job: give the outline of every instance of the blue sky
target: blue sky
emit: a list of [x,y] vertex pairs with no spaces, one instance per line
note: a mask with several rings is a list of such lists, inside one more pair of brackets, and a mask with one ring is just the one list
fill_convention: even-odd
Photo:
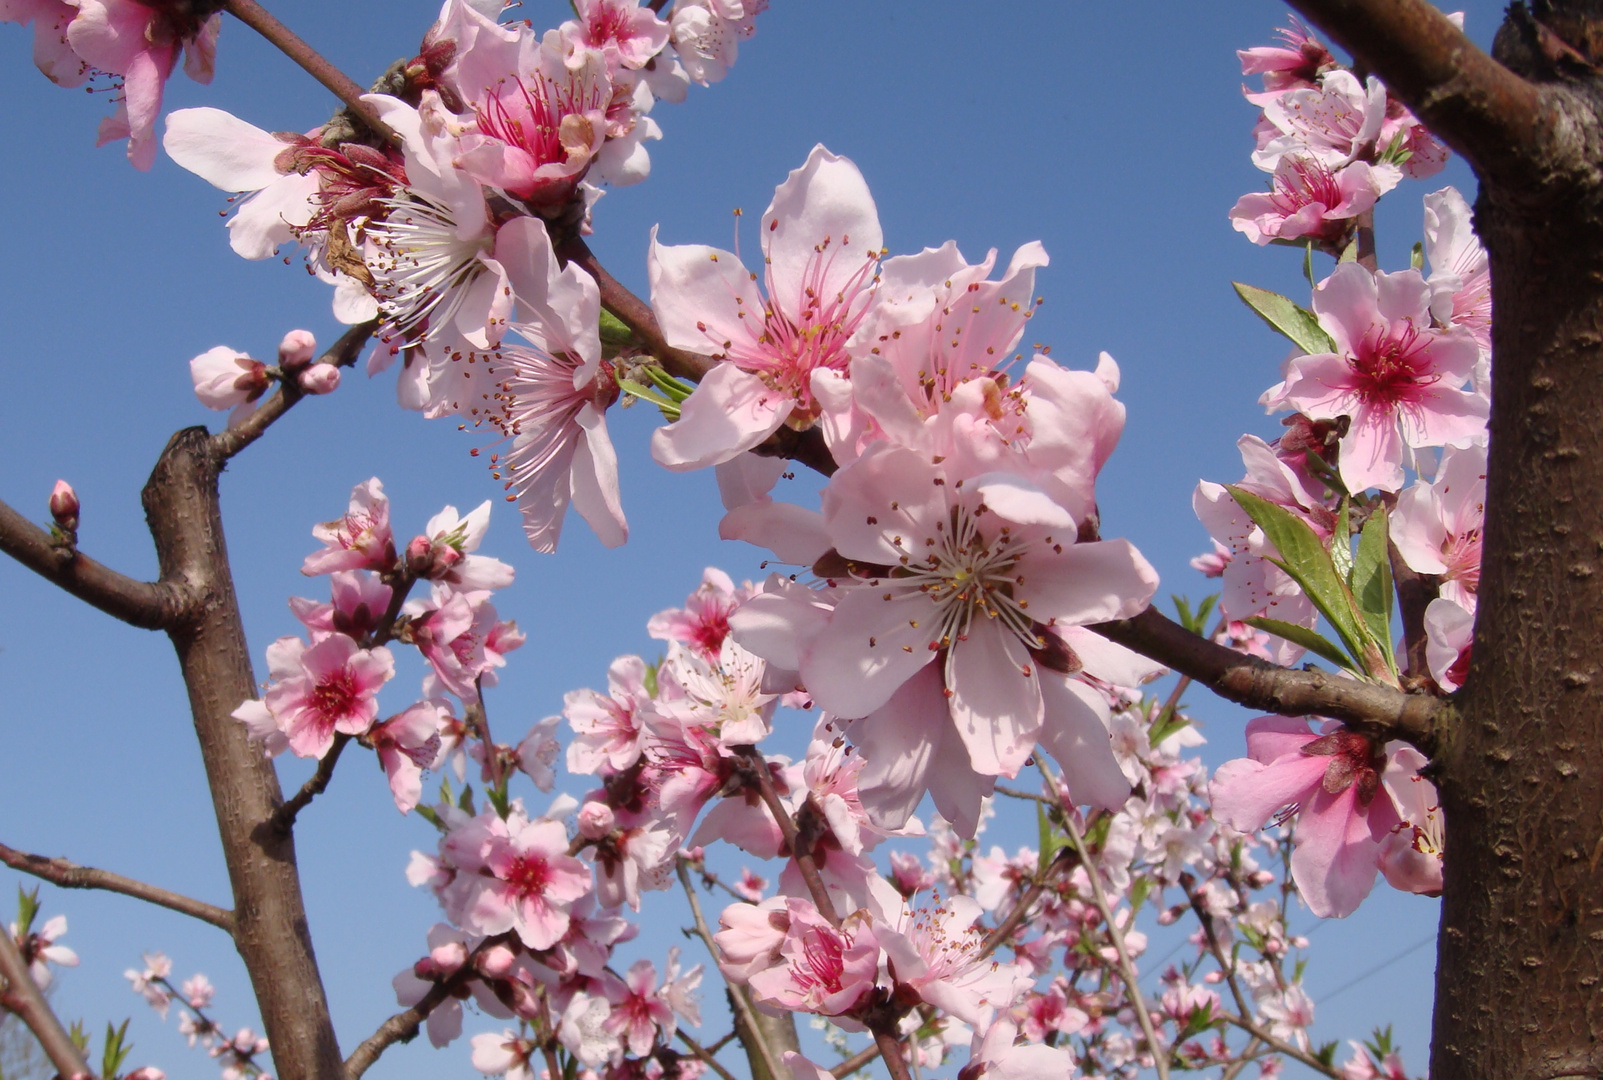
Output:
[[[1233,278],[1299,295],[1298,253],[1256,248],[1231,230],[1225,214],[1238,196],[1265,183],[1248,159],[1254,110],[1242,100],[1234,49],[1267,42],[1287,13],[1279,3],[1040,2],[895,4],[776,0],[728,80],[654,113],[664,131],[646,184],[610,192],[597,208],[593,247],[616,275],[643,294],[647,231],[660,222],[664,242],[731,244],[738,206],[752,223],[776,186],[818,141],[858,163],[876,197],[889,250],[907,253],[954,238],[970,258],[1039,238],[1054,260],[1036,279],[1043,304],[1027,335],[1067,366],[1090,367],[1104,348],[1121,362],[1130,423],[1099,485],[1104,535],[1130,537],[1164,576],[1160,595],[1209,591],[1186,561],[1209,545],[1189,506],[1195,481],[1238,479],[1237,436],[1279,430],[1254,402],[1276,376],[1286,348],[1232,297]],[[292,326],[335,337],[326,290],[296,265],[242,262],[226,246],[223,195],[162,158],[148,175],[92,140],[106,97],[58,90],[31,68],[25,32],[1,26],[0,94],[13,103],[13,151],[0,157],[0,229],[8,256],[0,273],[0,498],[39,520],[55,479],[70,479],[83,500],[82,548],[128,574],[155,576],[138,491],[167,437],[181,426],[219,423],[191,395],[186,360],[218,343],[265,356]],[[163,638],[114,623],[9,563],[0,563],[0,839],[226,903],[226,879],[173,653]],[[534,555],[502,502],[483,550],[516,563],[519,580],[497,603],[530,634],[489,703],[503,736],[559,709],[566,689],[601,685],[614,654],[653,651],[645,619],[684,598],[709,563],[755,579],[762,552],[716,540],[717,498],[711,474],[668,475],[645,452],[656,414],[639,409],[612,415],[633,538],[622,550],[603,550],[575,517],[555,558]],[[313,523],[341,512],[351,486],[377,474],[392,496],[397,533],[409,535],[446,502],[465,510],[501,493],[459,431],[396,408],[392,378],[351,375],[336,396],[305,403],[227,470],[222,505],[256,666],[272,638],[297,631],[284,598],[319,591],[298,573]],[[347,1051],[395,1008],[388,979],[418,956],[436,905],[400,876],[411,848],[433,848],[432,829],[395,813],[377,768],[357,755],[304,817],[298,840],[314,939]],[[57,1007],[98,1027],[131,1014],[136,1063],[158,1063],[176,1080],[216,1073],[129,993],[119,974],[149,948],[168,951],[182,976],[203,969],[218,986],[222,1020],[255,1024],[238,960],[220,933],[126,899],[45,889],[47,913],[65,912],[84,965],[61,978]],[[1432,935],[1437,903],[1381,888],[1352,919],[1317,927],[1306,984],[1318,1005],[1317,1039],[1347,1038],[1393,1022],[1417,1071],[1428,1043],[1431,946],[1325,1001],[1321,999]],[[332,98],[237,22],[225,23],[213,86],[173,80],[168,107],[216,104],[268,130],[308,130],[332,112]],[[362,83],[415,48],[437,9],[427,0],[278,0],[272,10]],[[1420,231],[1421,196],[1449,181],[1470,192],[1469,172],[1455,160],[1437,180],[1407,183],[1380,204],[1381,265],[1401,269]],[[469,1075],[465,1044],[439,1055],[420,1042],[385,1055],[374,1077]],[[1244,712],[1191,691],[1212,764],[1241,753]],[[657,956],[684,921],[676,908],[648,906],[643,936]],[[1471,37],[1488,44],[1500,5],[1478,0],[1467,11]],[[520,12],[543,27],[565,17],[566,5],[540,0]],[[287,787],[310,771],[290,761],[280,767]],[[0,872],[3,912],[15,875]]]

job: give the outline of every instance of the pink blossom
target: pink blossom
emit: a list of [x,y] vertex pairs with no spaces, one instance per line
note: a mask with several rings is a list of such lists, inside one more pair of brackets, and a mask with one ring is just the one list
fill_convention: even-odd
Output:
[[1438,597],[1427,606],[1424,621],[1427,643],[1427,663],[1432,676],[1444,691],[1451,692],[1460,688],[1467,679],[1473,642],[1474,614],[1450,599]]
[[142,995],[164,1021],[173,996],[164,986],[165,979],[171,974],[171,961],[161,952],[143,954],[144,970],[127,969],[123,976],[128,979],[134,992]]
[[707,662],[715,662],[729,631],[729,616],[741,603],[759,591],[748,582],[737,590],[729,576],[713,566],[704,569],[701,585],[687,598],[684,608],[664,610],[651,617],[647,625],[648,632],[654,639],[678,642]]
[[219,411],[233,409],[229,424],[233,427],[252,413],[258,400],[272,384],[266,365],[226,346],[217,346],[190,360],[190,371],[196,395],[205,406]]
[[581,46],[600,51],[611,70],[641,68],[668,43],[671,27],[650,8],[641,6],[638,0],[579,0],[576,6],[577,20],[564,24],[563,30]]
[[744,982],[757,972],[780,963],[780,951],[788,936],[791,919],[790,908],[791,898],[777,896],[758,902],[731,904],[720,915],[720,930],[712,936],[718,947],[718,966],[726,978],[738,982]]
[[611,84],[603,54],[590,49],[569,58],[559,31],[553,30],[541,41],[528,32],[508,38],[479,13],[464,9],[464,19],[485,24],[476,37],[472,56],[463,55],[457,71],[457,88],[476,119],[461,139],[456,165],[477,180],[539,206],[554,206],[568,201],[606,139],[605,109],[611,97]]
[[443,718],[449,716],[449,709],[437,701],[421,701],[398,714],[372,727],[366,737],[376,752],[387,777],[397,809],[405,815],[415,808],[421,797],[422,770],[433,766],[439,755],[441,742],[440,730]]
[[609,693],[604,696],[593,690],[572,690],[565,696],[564,715],[576,735],[567,750],[567,768],[575,774],[620,773],[626,771],[638,761],[644,745],[645,734],[642,713],[652,708],[652,698],[645,690],[646,665],[638,656],[624,656],[614,660],[608,671]]
[[63,529],[71,531],[77,528],[81,506],[74,489],[64,480],[57,479],[47,500],[48,508],[55,523]]
[[325,543],[326,549],[306,557],[301,573],[311,576],[342,570],[368,569],[383,572],[394,569],[396,553],[389,520],[389,503],[378,478],[374,478],[353,488],[349,506],[345,516],[313,527],[313,536]]
[[1472,333],[1483,354],[1489,357],[1491,350],[1491,287],[1488,255],[1473,228],[1471,207],[1456,189],[1449,187],[1425,196],[1424,248],[1431,272],[1427,281],[1432,290],[1431,312],[1444,325],[1465,327]]
[[67,32],[69,23],[78,15],[78,0],[0,0],[0,22],[10,22],[25,26],[31,22],[34,27],[33,59],[39,70],[58,85],[69,88],[79,86],[90,76],[90,66],[72,49]]
[[321,758],[332,746],[336,732],[357,736],[365,734],[377,718],[377,692],[394,674],[394,662],[389,650],[381,646],[366,651],[348,636],[336,632],[308,647],[297,638],[281,638],[269,652],[273,681],[261,700],[297,756]]
[[116,114],[101,124],[100,143],[128,137],[128,159],[139,169],[148,170],[155,160],[154,124],[161,108],[165,83],[183,50],[185,72],[197,82],[210,83],[221,16],[215,13],[202,21],[180,5],[148,6],[135,0],[78,0],[78,14],[67,28],[67,38],[74,52],[93,67],[122,77],[122,95]]
[[181,987],[185,1002],[193,1009],[203,1009],[211,1006],[215,993],[215,988],[204,974],[198,973],[191,978],[184,981]]
[[767,7],[767,0],[679,0],[674,6],[671,18],[672,45],[686,78],[704,86],[724,78],[737,59],[739,42],[752,36],[755,31],[755,16]]
[[374,631],[389,608],[394,591],[375,573],[357,571],[335,571],[330,575],[331,603],[321,603],[304,598],[291,597],[289,603],[292,612],[311,632],[314,641],[335,632],[359,639]]
[[311,395],[320,395],[333,392],[340,384],[341,376],[339,368],[332,364],[318,363],[306,367],[296,378],[296,382],[302,392]]
[[1230,212],[1233,226],[1256,244],[1264,245],[1275,239],[1288,240],[1310,238],[1325,243],[1335,243],[1345,236],[1353,218],[1372,207],[1380,193],[1370,166],[1360,160],[1334,171],[1314,158],[1287,153],[1276,164],[1270,193],[1250,193],[1241,197]]
[[875,934],[887,956],[899,986],[907,987],[927,1002],[972,1025],[981,1025],[991,1010],[1010,1010],[1032,982],[1020,967],[980,955],[985,932],[975,924],[984,911],[970,896],[950,896],[944,905],[931,911],[922,909],[904,914],[897,927],[875,925]]
[[1072,1075],[1075,1063],[1074,1054],[1066,1047],[1042,1045],[1033,1040],[1023,1044],[1016,1043],[1020,1026],[1002,1010],[992,1019],[988,1018],[975,1025],[969,1062],[958,1074],[959,1080],[978,1080],[982,1077],[992,1080],[1055,1080]]
[[680,693],[672,699],[657,702],[656,717],[687,725],[695,725],[716,736],[725,747],[756,744],[769,734],[777,696],[763,691],[765,662],[726,636],[717,656],[710,663],[676,645],[670,651],[671,668],[666,664],[660,677],[671,676]]
[[478,1071],[489,1076],[503,1076],[507,1080],[535,1080],[539,1075],[533,1063],[540,1051],[534,1042],[521,1038],[510,1029],[499,1034],[487,1033],[473,1036],[471,1062]]
[[236,211],[228,223],[232,249],[247,260],[273,257],[281,245],[296,240],[311,223],[319,205],[320,178],[315,168],[300,172],[290,168],[294,154],[293,137],[271,134],[214,107],[176,110],[167,117],[162,146],[177,164],[224,191],[249,193],[235,204]]
[[1475,611],[1480,572],[1486,481],[1486,448],[1478,444],[1462,449],[1448,448],[1443,454],[1434,482],[1418,481],[1399,496],[1391,521],[1391,536],[1406,564],[1417,572],[1440,577],[1439,595],[1471,613]]
[[487,601],[485,592],[459,592],[437,583],[428,599],[409,601],[402,610],[409,618],[406,630],[407,639],[418,648],[430,665],[430,675],[423,692],[432,696],[444,691],[454,695],[468,704],[479,700],[478,682],[496,667],[505,665],[504,658],[485,647],[491,631],[498,623],[496,609]]
[[586,852],[596,865],[595,889],[598,901],[604,907],[618,907],[626,903],[637,912],[640,907],[641,890],[658,890],[668,887],[677,837],[667,828],[652,821],[617,830]]
[[639,1056],[648,1054],[656,1040],[657,1031],[661,1029],[664,1043],[669,1042],[677,1025],[671,1008],[658,992],[655,967],[650,960],[641,959],[630,966],[623,980],[608,980],[605,985],[612,1010],[603,1027],[617,1036],[629,1053]]
[[1466,443],[1483,433],[1489,404],[1484,396],[1462,388],[1472,375],[1479,352],[1467,329],[1437,330],[1432,327],[1429,309],[1430,289],[1417,270],[1373,274],[1357,263],[1344,263],[1314,291],[1313,309],[1335,345],[1334,352],[1294,357],[1286,363],[1285,381],[1264,394],[1260,402],[1272,409],[1293,408],[1316,420],[1350,416],[1349,432],[1341,439],[1340,474],[1350,491],[1360,492],[1372,486],[1395,492],[1402,486],[1404,462],[1411,448]]
[[426,522],[423,536],[427,541],[426,575],[429,579],[458,590],[477,592],[507,587],[514,579],[513,567],[495,558],[475,554],[488,528],[492,504],[487,500],[467,515],[459,515],[455,507],[448,505]]
[[1240,831],[1256,831],[1288,805],[1298,807],[1291,867],[1299,891],[1312,911],[1322,917],[1343,917],[1354,911],[1372,887],[1383,842],[1400,820],[1391,797],[1378,798],[1388,755],[1367,738],[1334,724],[1323,736],[1309,731],[1306,720],[1269,716],[1254,719],[1247,727],[1249,758],[1235,759],[1220,767],[1209,787],[1216,819]]
[[817,145],[802,168],[791,173],[762,217],[760,238],[767,298],[735,254],[700,245],[665,246],[653,238],[648,263],[654,309],[669,345],[708,354],[720,361],[683,404],[680,418],[653,435],[653,457],[670,469],[687,470],[725,462],[753,447],[786,422],[803,427],[821,412],[812,388],[815,371],[845,371],[851,359],[846,347],[869,305],[882,236],[872,197],[855,165]]
[[489,811],[449,834],[443,845],[460,874],[446,889],[447,910],[464,929],[488,936],[514,930],[530,949],[548,949],[568,931],[570,906],[592,889],[590,875],[579,861],[566,853],[568,837],[559,821],[529,820],[517,811],[505,820]]
[[[1310,157],[1334,171],[1372,153],[1386,118],[1387,96],[1384,86],[1372,76],[1363,84],[1351,71],[1339,68],[1321,73],[1316,86],[1286,90],[1263,101],[1266,129],[1253,156],[1254,165],[1266,172],[1276,172],[1282,158],[1289,153]],[[1386,193],[1401,180],[1401,171],[1394,165],[1378,165],[1372,177],[1378,195]]]
[[849,916],[838,928],[830,925],[809,901],[792,898],[787,903],[788,925],[774,966],[752,973],[746,982],[757,999],[772,1007],[811,1012],[827,1016],[845,1015],[876,987],[881,949],[864,913]]
[[1319,76],[1336,66],[1335,57],[1294,17],[1288,26],[1277,31],[1282,45],[1256,47],[1237,51],[1244,75],[1260,74],[1264,76],[1262,94],[1246,93],[1248,100],[1260,105],[1273,96],[1290,89],[1316,87]]
[[67,933],[68,923],[65,915],[56,915],[47,920],[42,926],[25,935],[20,934],[20,927],[14,923],[10,925],[9,932],[28,966],[30,977],[43,990],[49,987],[54,977],[49,964],[72,967],[80,963],[75,950],[56,943]]
[[1438,793],[1434,785],[1419,773],[1428,762],[1422,754],[1410,747],[1403,747],[1391,755],[1382,780],[1402,822],[1386,841],[1379,867],[1390,885],[1403,891],[1435,896],[1442,892],[1445,823]]

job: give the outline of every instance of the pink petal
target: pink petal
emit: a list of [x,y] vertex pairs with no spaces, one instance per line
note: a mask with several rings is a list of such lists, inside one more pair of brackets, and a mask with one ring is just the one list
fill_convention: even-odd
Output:
[[902,684],[937,655],[928,645],[936,611],[932,602],[918,590],[894,591],[867,586],[850,591],[835,608],[828,627],[802,654],[801,676],[819,706],[839,717],[850,719],[865,716],[884,705]]
[[729,460],[759,444],[779,427],[792,411],[795,401],[769,388],[762,380],[727,362],[716,365],[681,406],[681,419],[653,433],[651,454],[661,464],[674,471],[688,471]]
[[[1312,912],[1321,917],[1344,917],[1352,913],[1373,888],[1382,846],[1371,835],[1370,825],[1357,804],[1357,785],[1333,797],[1321,787],[1299,812],[1290,867],[1299,890]],[[1376,800],[1372,808],[1384,802],[1389,806],[1389,800]]]
[[[772,283],[773,303],[793,318],[807,289],[826,301],[847,290],[850,281],[882,247],[883,238],[872,196],[856,165],[818,145],[812,150],[806,163],[776,189],[774,199],[761,219],[761,235]],[[816,249],[827,242],[821,279],[809,276],[809,267],[819,256]]]
[[950,703],[951,720],[968,751],[973,770],[979,774],[1014,776],[1033,750],[1043,715],[1042,693],[1036,666],[1017,635],[994,619],[979,617],[971,624],[966,639],[952,645],[947,666],[947,683],[953,694]]
[[1115,810],[1124,805],[1130,795],[1131,787],[1113,752],[1108,722],[1108,706],[1101,693],[1080,680],[1053,672],[1042,672],[1041,689],[1045,709],[1044,721],[1039,734],[1040,745],[1058,761],[1074,802]]
[[1030,603],[1030,614],[1039,621],[1081,625],[1131,617],[1146,608],[1159,583],[1156,571],[1127,540],[1118,539],[1085,543],[1064,544],[1061,554],[1037,544],[1018,560],[1017,569],[1025,581],[1022,591]]

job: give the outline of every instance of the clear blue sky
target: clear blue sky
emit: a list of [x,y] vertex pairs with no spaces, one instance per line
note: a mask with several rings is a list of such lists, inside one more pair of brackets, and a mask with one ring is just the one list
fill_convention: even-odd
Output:
[[[1036,278],[1043,305],[1028,335],[1069,366],[1091,367],[1102,348],[1120,360],[1130,424],[1099,486],[1105,535],[1128,535],[1164,575],[1160,596],[1208,591],[1186,560],[1209,545],[1189,506],[1195,481],[1238,479],[1237,435],[1278,431],[1254,401],[1276,377],[1285,346],[1232,298],[1232,278],[1298,294],[1298,254],[1251,246],[1225,217],[1236,197],[1266,181],[1248,162],[1254,110],[1241,99],[1234,49],[1268,42],[1287,9],[1264,0],[1204,4],[1051,2],[893,4],[776,0],[728,80],[654,113],[664,131],[646,184],[612,192],[598,205],[593,246],[614,273],[643,293],[647,230],[660,221],[665,242],[731,243],[734,207],[755,215],[816,141],[855,160],[875,192],[889,250],[909,253],[954,237],[970,257],[1040,238],[1054,261]],[[118,147],[92,147],[106,98],[56,89],[30,66],[25,32],[0,25],[0,97],[12,102],[12,151],[0,157],[0,228],[8,256],[0,275],[0,498],[39,520],[55,479],[70,479],[83,499],[82,548],[128,574],[155,575],[138,492],[166,437],[182,426],[221,421],[192,398],[186,360],[217,343],[268,356],[284,330],[303,326],[332,341],[327,291],[296,265],[242,262],[226,246],[223,195],[162,158],[148,175],[131,170]],[[8,562],[0,562],[0,841],[101,866],[227,904],[226,879],[176,665],[166,640],[98,615]],[[680,602],[708,563],[757,578],[760,551],[716,540],[717,499],[711,474],[668,475],[646,457],[653,412],[613,413],[631,543],[604,551],[575,517],[555,558],[529,552],[513,515],[499,501],[485,551],[516,563],[519,581],[497,601],[530,635],[488,704],[503,737],[558,709],[566,689],[601,685],[614,654],[655,649],[643,628],[649,614]],[[455,427],[398,410],[391,378],[353,375],[334,397],[305,403],[232,465],[222,481],[229,539],[256,666],[273,637],[297,631],[284,598],[319,591],[298,573],[313,523],[341,512],[351,485],[378,474],[392,495],[397,533],[408,536],[445,502],[465,510],[500,493]],[[298,843],[314,938],[346,1051],[395,1008],[388,979],[420,955],[436,904],[401,878],[409,849],[434,845],[427,823],[398,817],[370,757],[354,756],[304,817]],[[126,899],[45,889],[46,913],[65,912],[84,965],[61,978],[57,1007],[97,1028],[132,1014],[133,1064],[157,1063],[177,1080],[217,1074],[133,996],[119,974],[149,948],[168,951],[181,977],[203,969],[219,987],[219,1018],[254,1025],[243,971],[220,933]],[[1318,1006],[1317,1038],[1357,1036],[1390,1021],[1421,1072],[1429,1033],[1430,946],[1325,1003],[1322,998],[1433,933],[1437,903],[1382,887],[1354,918],[1318,928],[1306,983]],[[225,22],[213,87],[173,80],[168,107],[216,104],[267,130],[306,130],[328,117],[333,99],[238,23]],[[436,10],[431,0],[276,0],[269,7],[362,83],[415,48]],[[1446,182],[1473,187],[1457,161],[1438,181],[1404,183],[1379,208],[1382,266],[1401,269],[1420,231],[1421,195]],[[422,1041],[386,1054],[374,1077],[471,1075],[465,1043],[438,1055]],[[1244,713],[1192,691],[1213,764],[1240,753]],[[1467,12],[1470,36],[1489,44],[1500,4],[1476,0]],[[643,934],[658,957],[682,922],[665,906]],[[521,11],[541,26],[564,18],[566,5],[538,0]],[[0,911],[10,912],[12,873],[0,873]],[[310,770],[293,760],[280,770],[288,787]]]

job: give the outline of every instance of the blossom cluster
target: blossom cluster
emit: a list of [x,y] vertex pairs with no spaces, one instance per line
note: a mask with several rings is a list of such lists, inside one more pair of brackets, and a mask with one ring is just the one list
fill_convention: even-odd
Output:
[[[430,519],[423,531],[398,552],[390,523],[389,502],[377,477],[355,487],[345,514],[312,530],[325,546],[307,557],[301,571],[308,576],[330,575],[330,600],[291,599],[290,606],[307,635],[279,637],[267,650],[270,678],[262,697],[244,702],[233,713],[272,756],[288,750],[300,757],[322,759],[351,738],[377,752],[399,811],[409,813],[421,798],[423,771],[454,759],[458,775],[465,773],[465,730],[479,706],[481,688],[495,684],[495,671],[524,639],[514,623],[500,620],[490,597],[514,580],[511,566],[476,552],[489,523],[490,505],[487,501],[465,517],[449,506]],[[419,701],[381,721],[378,694],[396,672],[389,643],[415,646],[427,664]],[[421,583],[428,587],[428,596],[407,597]]]
[[[1243,72],[1264,74],[1264,91],[1247,97],[1264,109],[1254,163],[1277,170],[1274,221],[1259,196],[1244,197],[1232,215],[1238,228],[1257,241],[1301,239],[1341,257],[1331,275],[1314,284],[1311,307],[1289,334],[1298,345],[1282,366],[1282,380],[1259,399],[1271,413],[1287,412],[1284,434],[1272,442],[1247,434],[1238,442],[1247,475],[1233,487],[1202,481],[1193,508],[1214,539],[1215,551],[1192,564],[1222,582],[1223,640],[1287,665],[1300,659],[1321,614],[1285,556],[1236,492],[1262,500],[1318,538],[1333,560],[1351,561],[1351,536],[1379,517],[1403,564],[1427,583],[1432,595],[1423,617],[1425,668],[1409,676],[1450,693],[1467,675],[1480,560],[1491,364],[1491,296],[1487,254],[1473,231],[1470,207],[1451,186],[1426,196],[1422,257],[1409,269],[1386,273],[1356,248],[1374,245],[1367,211],[1404,176],[1425,177],[1438,170],[1446,154],[1373,78],[1364,87],[1298,25],[1282,33],[1287,46],[1243,51]],[[1302,895],[1319,915],[1344,915],[1357,908],[1380,871],[1398,889],[1439,893],[1444,826],[1433,785],[1418,773],[1425,759],[1403,743],[1384,745],[1333,722],[1313,732],[1303,720],[1263,716],[1248,726],[1249,758],[1231,762],[1215,777],[1214,810],[1236,828],[1256,828],[1296,808],[1292,871]],[[1363,199],[1338,204],[1281,181],[1330,168],[1363,190]],[[1361,674],[1397,683],[1397,670],[1384,661]]]
[[[176,1027],[190,1048],[201,1046],[219,1067],[221,1080],[273,1080],[257,1059],[269,1053],[271,1043],[248,1027],[239,1028],[232,1036],[226,1035],[219,1023],[208,1014],[214,1003],[216,989],[204,974],[197,973],[176,987],[171,980],[172,962],[164,953],[154,952],[143,955],[144,967],[125,971],[133,991],[141,996],[164,1021],[174,1000],[182,1003]],[[142,1080],[163,1080],[160,1072]]]

